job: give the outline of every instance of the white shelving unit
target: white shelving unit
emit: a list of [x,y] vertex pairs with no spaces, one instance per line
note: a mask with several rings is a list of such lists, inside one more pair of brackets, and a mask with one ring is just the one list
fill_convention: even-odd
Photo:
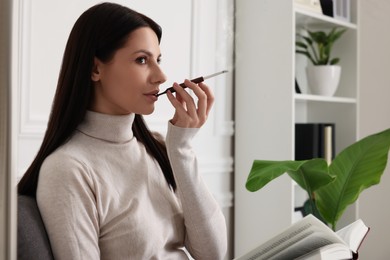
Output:
[[353,29],[357,29],[357,27],[356,23],[348,22],[340,20],[337,20],[331,17],[320,14],[313,12],[308,11],[299,7],[297,7],[293,6],[296,17],[296,24],[299,25],[325,25],[327,28],[329,24],[343,27]]
[[[235,256],[239,256],[268,239],[295,221],[299,216],[294,211],[295,206],[300,205],[305,198],[300,188],[287,175],[279,178],[253,194],[245,189],[245,183],[254,159],[273,160],[287,160],[294,159],[294,149],[295,123],[333,122],[336,126],[336,153],[357,140],[358,85],[357,48],[358,32],[356,18],[357,8],[354,4],[351,8],[352,19],[350,23],[294,7],[292,1],[278,1],[270,0],[264,1],[249,0],[236,2],[236,43],[235,120],[236,124],[235,139]],[[307,86],[305,71],[307,61],[304,56],[295,54],[295,34],[302,29],[330,29],[335,26],[349,29],[334,45],[333,55],[341,58],[342,75],[338,89],[333,97],[313,96]],[[356,218],[356,205],[349,208],[338,225],[343,226]],[[297,79],[302,94],[295,93],[295,79]]]
[[352,104],[356,104],[357,101],[356,98],[338,97],[329,97],[316,95],[306,94],[295,94],[294,97],[295,101],[298,102],[312,101],[319,102],[339,103]]

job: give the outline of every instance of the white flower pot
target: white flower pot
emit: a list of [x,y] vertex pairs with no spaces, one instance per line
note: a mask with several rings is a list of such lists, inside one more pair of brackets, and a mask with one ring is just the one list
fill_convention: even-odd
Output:
[[312,94],[326,96],[333,96],[336,91],[339,84],[341,71],[341,67],[337,65],[319,65],[315,66],[308,66],[306,69],[307,78],[309,87],[312,93]]

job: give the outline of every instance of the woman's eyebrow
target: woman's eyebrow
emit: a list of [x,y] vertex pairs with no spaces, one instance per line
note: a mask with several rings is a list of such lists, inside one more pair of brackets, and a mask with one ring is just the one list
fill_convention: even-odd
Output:
[[[133,53],[134,54],[143,53],[150,57],[153,57],[153,53],[147,50],[141,49],[142,50],[138,50]],[[160,54],[159,53],[158,58],[161,58],[162,55]]]

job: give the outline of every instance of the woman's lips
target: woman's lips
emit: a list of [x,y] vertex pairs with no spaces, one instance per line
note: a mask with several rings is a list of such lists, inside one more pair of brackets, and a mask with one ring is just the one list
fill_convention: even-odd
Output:
[[146,94],[146,95],[150,100],[154,102],[158,100],[158,97],[154,94]]
[[145,96],[147,96],[150,100],[154,102],[158,100],[157,93],[160,91],[158,90],[154,90],[156,91],[152,91],[150,92],[145,94]]

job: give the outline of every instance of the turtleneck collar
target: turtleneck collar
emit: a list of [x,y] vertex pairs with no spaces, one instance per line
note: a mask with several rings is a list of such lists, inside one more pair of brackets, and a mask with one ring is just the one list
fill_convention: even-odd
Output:
[[106,141],[116,143],[121,143],[128,142],[133,137],[132,126],[135,117],[134,113],[127,115],[111,115],[99,113],[91,111],[87,111],[83,122],[79,125],[77,129],[81,132],[89,136]]

